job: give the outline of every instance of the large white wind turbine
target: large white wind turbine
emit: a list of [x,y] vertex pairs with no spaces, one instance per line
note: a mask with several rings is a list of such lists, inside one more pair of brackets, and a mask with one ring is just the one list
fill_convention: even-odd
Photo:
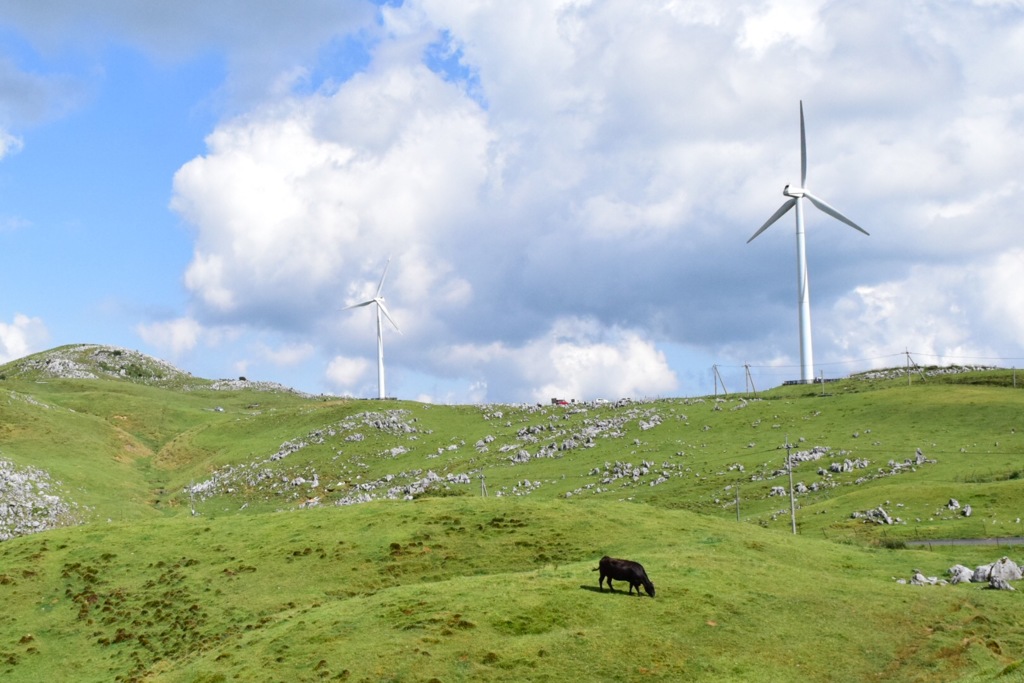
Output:
[[785,186],[783,195],[790,198],[748,239],[747,244],[754,239],[795,206],[796,227],[800,357],[802,382],[809,383],[814,382],[814,377],[808,276],[802,199],[806,198],[816,207],[823,212],[865,234],[870,234],[820,198],[813,195],[806,188],[807,163],[805,130],[802,100],[800,106],[801,182],[799,187]]
[[386,399],[384,364],[382,313],[400,334],[400,328],[390,315],[386,307],[382,293],[382,289],[390,262],[390,257],[386,264],[374,297],[366,301],[348,306],[344,310],[376,304],[378,367],[378,376],[379,398]]

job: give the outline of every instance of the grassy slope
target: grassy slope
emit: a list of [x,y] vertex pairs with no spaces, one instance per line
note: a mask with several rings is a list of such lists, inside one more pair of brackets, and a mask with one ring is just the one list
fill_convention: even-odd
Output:
[[[6,579],[0,581],[6,608],[0,627],[0,669],[7,680],[52,680],[59,667],[80,673],[76,680],[103,681],[150,672],[150,680],[315,680],[344,677],[354,680],[680,680],[952,680],[966,670],[1000,671],[1024,653],[1024,636],[1014,629],[1018,604],[1014,594],[978,590],[978,586],[912,587],[895,584],[890,575],[918,564],[931,571],[954,561],[940,552],[867,549],[793,536],[691,514],[608,500],[558,502],[507,499],[448,498],[208,520],[182,518],[62,530],[12,541],[1,546]],[[604,552],[643,558],[659,592],[655,600],[597,592],[593,567]]]
[[[0,394],[0,417],[3,421],[1,454],[9,460],[46,469],[52,476],[74,489],[72,497],[95,512],[95,519],[125,519],[152,515],[162,488],[181,489],[181,480],[207,473],[205,463],[232,453],[221,447],[230,434],[230,426],[254,399],[253,392],[176,391],[110,380],[50,380],[45,383],[9,381],[0,386],[7,391]],[[255,394],[270,414],[279,409],[295,413],[308,411],[309,401],[292,394],[259,394]],[[202,473],[188,467],[203,460]],[[276,438],[267,419],[267,438]],[[220,434],[208,443],[205,433]]]
[[[977,586],[922,588],[894,584],[915,566],[934,576],[956,562],[973,565],[998,559],[997,548],[889,551],[869,546],[883,537],[1020,535],[1022,394],[985,372],[966,382],[846,382],[828,386],[828,397],[808,387],[788,387],[761,394],[761,400],[669,400],[618,408],[434,407],[411,403],[306,399],[286,392],[175,390],[115,380],[6,380],[0,387],[0,457],[47,469],[90,514],[93,524],[0,543],[0,672],[12,681],[50,679],[69,656],[80,681],[146,677],[153,680],[564,680],[706,679],[715,680],[944,680],[996,674],[1024,658],[1023,639],[1013,631],[1016,594],[979,590]],[[443,497],[297,511],[298,502],[315,493],[327,504],[369,480],[427,470],[484,473],[491,498],[480,499],[478,481],[433,490]],[[800,537],[789,536],[788,499],[767,496],[783,466],[785,438],[801,447],[830,446],[833,457],[795,467],[796,481],[826,481],[816,471],[836,459],[867,458],[871,467],[830,477],[839,485],[800,497]],[[193,502],[180,489],[221,468],[256,462],[284,479],[315,472],[324,483],[315,490],[252,487]],[[593,565],[605,553],[643,560],[659,589],[656,601],[597,594]],[[620,420],[586,447],[514,465],[502,444],[536,450],[609,420]],[[652,487],[653,475],[601,485],[606,463],[645,461],[672,476]],[[417,431],[410,434],[343,426],[367,413],[398,409]],[[885,528],[851,519],[849,513],[881,505],[908,523]],[[888,461],[912,457],[917,447],[935,461],[894,476],[873,478]],[[285,441],[311,443],[281,461],[265,462]],[[970,519],[944,508],[950,496],[974,506]],[[533,428],[536,442],[516,437],[523,428]],[[738,486],[743,524],[735,523]],[[490,436],[486,452],[473,444]],[[655,414],[661,423],[643,430]]]

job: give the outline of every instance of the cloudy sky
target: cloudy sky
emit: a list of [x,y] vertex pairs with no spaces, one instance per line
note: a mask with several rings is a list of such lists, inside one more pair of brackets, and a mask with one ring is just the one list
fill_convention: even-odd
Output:
[[402,334],[384,327],[388,395],[437,402],[529,401],[708,394],[715,389],[714,365],[729,391],[770,387],[799,376],[794,220],[788,215],[748,245],[745,240],[783,203],[782,186],[799,183],[799,101],[807,115],[808,187],[870,232],[869,238],[808,207],[806,217],[816,373],[832,376],[906,362],[1020,365],[1024,362],[1024,6],[1022,0],[927,1],[720,0],[413,0],[381,2],[354,0],[184,0],[157,4],[130,0],[0,1],[0,362],[67,343],[103,343],[139,349],[198,375],[277,381],[315,394],[377,395],[375,318],[372,307],[343,309],[373,296],[387,259],[392,258],[383,293]]

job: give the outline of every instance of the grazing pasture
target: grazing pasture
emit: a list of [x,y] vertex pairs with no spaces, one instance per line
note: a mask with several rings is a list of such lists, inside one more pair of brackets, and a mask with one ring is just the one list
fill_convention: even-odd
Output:
[[[790,386],[750,395],[621,401],[606,404],[447,406],[306,396],[269,384],[193,378],[131,351],[70,346],[0,368],[0,465],[7,540],[0,542],[0,675],[4,680],[149,681],[443,681],[602,680],[825,681],[838,680],[947,681],[1016,680],[1024,651],[1017,592],[986,590],[977,584],[913,586],[896,582],[915,570],[940,578],[955,563],[970,567],[1024,554],[1015,546],[906,546],[912,540],[1023,536],[1024,397],[1009,371],[989,370],[907,377],[854,377],[822,386]],[[658,586],[654,601],[599,590],[593,569],[604,555],[639,560]],[[797,535],[791,534],[787,442],[795,486]],[[93,377],[54,375],[53,366],[93,369]],[[69,514],[47,516],[59,499]]]

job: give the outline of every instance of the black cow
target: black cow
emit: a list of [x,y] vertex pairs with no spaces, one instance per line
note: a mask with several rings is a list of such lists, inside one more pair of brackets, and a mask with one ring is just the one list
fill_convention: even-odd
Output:
[[642,585],[649,596],[655,597],[655,586],[649,579],[642,565],[633,561],[603,556],[599,562],[599,566],[592,571],[600,571],[599,589],[603,590],[603,582],[607,579],[609,589],[614,591],[612,584],[612,579],[626,581],[631,585],[628,593],[632,594],[634,587],[638,596],[641,596],[639,585]]

